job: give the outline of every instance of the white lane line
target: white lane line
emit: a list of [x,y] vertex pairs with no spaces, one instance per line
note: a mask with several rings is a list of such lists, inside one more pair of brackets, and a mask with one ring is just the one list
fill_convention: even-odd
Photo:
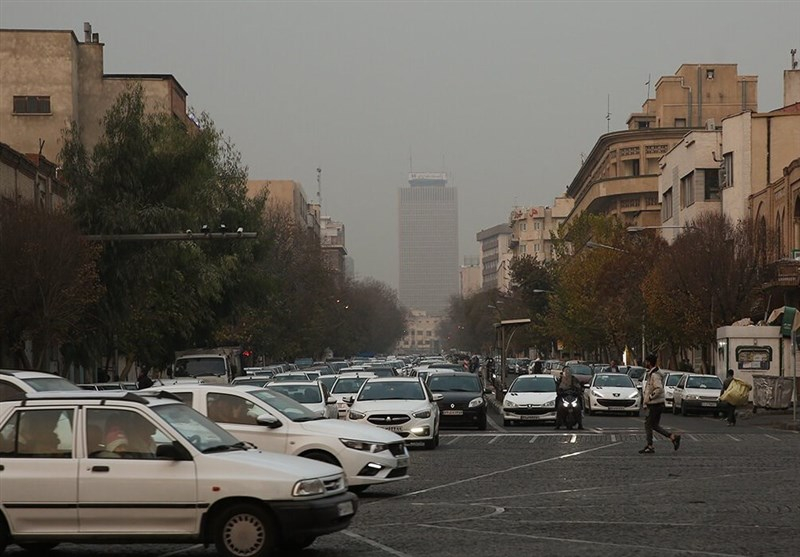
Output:
[[613,434],[611,436],[611,440],[612,442],[616,442],[617,440],[617,436]]
[[726,435],[731,438],[733,440],[739,442],[737,441],[741,441],[741,439],[739,439],[734,436],[730,434]]
[[419,490],[379,500],[382,502],[390,501],[395,499],[417,495],[477,480],[483,479],[497,475],[518,470],[537,465],[577,456],[618,445],[620,443],[612,443],[597,447],[556,456],[528,463],[467,478]]
[[488,444],[492,444],[496,441],[502,436],[498,435],[494,437],[488,442]]
[[688,437],[694,441],[698,441],[698,439],[694,436],[691,434],[686,434],[687,436]]
[[492,534],[501,537],[509,536],[527,539],[565,542],[579,544],[586,544],[594,546],[599,546],[646,550],[649,552],[664,552],[680,554],[685,554],[702,555],[716,557],[746,557],[742,554],[736,554],[664,547],[658,547],[636,544],[629,544],[569,538],[563,538],[552,536],[544,536],[529,534],[525,534],[506,532],[495,532],[465,528],[460,528],[448,526],[442,526],[430,524],[420,524],[419,527],[466,532],[478,534],[484,536],[488,534]]
[[572,434],[571,438],[569,440],[564,442],[567,443],[574,444],[575,443],[577,439],[577,435],[576,434]]
[[453,438],[444,444],[449,445],[450,445],[454,444],[463,437],[459,436],[455,436],[457,437],[453,437]]
[[537,434],[536,436],[535,434],[529,441],[529,443],[534,443],[538,438]]
[[158,557],[169,557],[182,554],[182,553],[194,550],[200,548],[205,547],[201,544],[197,544],[192,546],[162,554]]
[[397,557],[411,557],[407,554],[382,544],[378,542],[365,537],[354,533],[348,530],[344,530],[342,533],[352,538],[367,544]]
[[779,438],[768,434],[763,434],[767,437],[776,441],[780,441],[780,439]]

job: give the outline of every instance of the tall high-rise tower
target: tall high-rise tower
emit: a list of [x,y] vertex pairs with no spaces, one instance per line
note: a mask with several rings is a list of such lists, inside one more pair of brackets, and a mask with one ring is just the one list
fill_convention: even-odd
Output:
[[457,189],[447,186],[447,175],[443,173],[410,173],[408,187],[399,188],[399,297],[402,304],[410,309],[426,311],[429,315],[441,315],[445,313],[450,297],[459,293],[458,232]]

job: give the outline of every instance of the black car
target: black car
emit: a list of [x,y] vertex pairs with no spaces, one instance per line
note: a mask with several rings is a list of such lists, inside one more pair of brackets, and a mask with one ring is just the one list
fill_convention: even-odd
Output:
[[480,430],[485,430],[487,423],[487,403],[485,396],[489,391],[484,388],[478,376],[469,372],[443,371],[429,375],[427,379],[428,386],[432,392],[443,395],[443,399],[438,402],[440,413],[440,425],[444,427],[449,426],[475,426]]

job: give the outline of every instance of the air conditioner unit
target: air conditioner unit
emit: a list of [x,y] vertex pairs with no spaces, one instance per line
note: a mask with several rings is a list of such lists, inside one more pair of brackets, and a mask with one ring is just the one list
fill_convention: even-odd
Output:
[[706,130],[712,131],[716,130],[715,120],[713,119],[709,119],[707,120],[706,121]]

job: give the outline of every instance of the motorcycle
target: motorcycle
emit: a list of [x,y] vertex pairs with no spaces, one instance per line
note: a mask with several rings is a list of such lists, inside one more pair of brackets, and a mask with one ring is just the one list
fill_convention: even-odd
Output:
[[559,429],[562,424],[569,430],[576,426],[581,427],[582,423],[581,416],[581,408],[577,393],[573,391],[568,391],[561,396],[558,402],[558,406],[556,412],[556,429]]

